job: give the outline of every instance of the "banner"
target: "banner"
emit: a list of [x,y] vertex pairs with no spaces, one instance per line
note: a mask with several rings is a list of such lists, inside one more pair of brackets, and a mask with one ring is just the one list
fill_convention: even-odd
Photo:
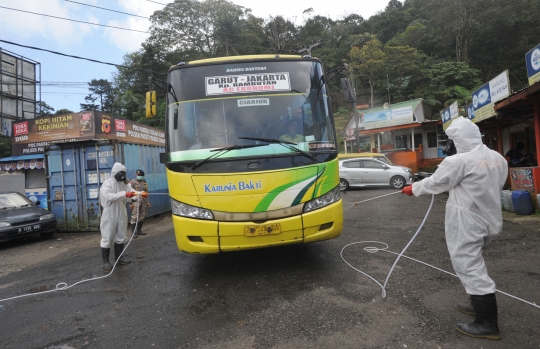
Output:
[[491,117],[495,116],[494,103],[507,97],[510,95],[510,90],[508,74],[508,70],[506,70],[472,93],[472,101],[474,118],[473,121],[477,123]]
[[526,53],[525,58],[526,62],[527,70],[529,85],[532,85],[540,81],[540,44],[534,48],[530,51]]
[[458,101],[454,101],[449,107],[445,109],[440,112],[441,116],[441,120],[443,121],[443,130],[445,130],[450,126],[452,121],[459,116]]
[[379,111],[374,112],[370,112],[364,113],[364,125],[365,129],[372,129],[390,126],[412,123],[414,119],[413,114],[413,106],[407,106],[405,107],[384,109]]
[[237,93],[269,92],[282,91],[291,92],[289,73],[281,72],[283,73],[262,73],[256,74],[234,75],[207,77],[205,79],[205,85],[206,95],[219,95]]
[[165,146],[165,136],[164,131],[128,120],[119,118],[94,111],[83,112],[45,117],[13,123],[12,154],[17,155],[43,153],[46,147],[53,143],[66,142],[95,139],[113,139],[125,142],[161,146]]
[[128,143],[146,144],[156,146],[165,146],[165,132],[161,130],[141,124],[135,122],[131,120],[124,119],[109,115],[97,112],[95,137],[97,139],[113,139]]

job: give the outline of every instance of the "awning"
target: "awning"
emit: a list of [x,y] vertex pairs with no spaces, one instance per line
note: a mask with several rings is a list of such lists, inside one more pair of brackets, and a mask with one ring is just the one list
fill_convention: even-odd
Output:
[[33,154],[29,155],[20,155],[8,157],[0,159],[0,162],[13,162],[23,160],[43,159],[44,158],[44,154]]

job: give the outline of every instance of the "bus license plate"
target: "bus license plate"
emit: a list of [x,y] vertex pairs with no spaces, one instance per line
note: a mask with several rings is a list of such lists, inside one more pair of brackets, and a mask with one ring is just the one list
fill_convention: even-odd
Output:
[[30,232],[35,230],[39,230],[40,229],[40,225],[38,224],[34,225],[32,225],[20,228],[18,228],[18,233]]
[[281,232],[280,228],[280,224],[267,224],[269,225],[265,225],[245,226],[245,236],[254,236],[269,235],[278,234]]

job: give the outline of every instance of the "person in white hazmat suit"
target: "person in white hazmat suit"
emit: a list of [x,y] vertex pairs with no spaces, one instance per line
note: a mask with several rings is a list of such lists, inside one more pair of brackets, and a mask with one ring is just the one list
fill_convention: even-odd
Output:
[[453,141],[457,154],[445,158],[432,176],[403,189],[402,193],[410,195],[438,194],[448,190],[449,198],[446,205],[445,220],[445,236],[453,267],[471,300],[471,304],[458,304],[458,310],[476,316],[472,323],[457,323],[456,328],[459,332],[473,337],[500,340],[494,282],[488,275],[481,249],[489,244],[490,238],[499,234],[503,226],[500,197],[501,191],[506,180],[508,171],[507,162],[503,156],[483,145],[480,132],[477,126],[468,119],[460,117],[453,121],[446,131],[450,145]]
[[104,181],[100,189],[100,203],[102,207],[102,213],[100,225],[101,235],[101,246],[103,265],[103,269],[108,271],[112,269],[112,265],[109,262],[110,248],[114,241],[115,260],[120,264],[129,264],[130,262],[123,257],[119,259],[120,255],[124,248],[124,243],[126,239],[127,221],[127,212],[126,203],[136,202],[139,199],[135,192],[129,185],[126,176],[126,167],[120,163],[115,163],[111,172],[111,177]]

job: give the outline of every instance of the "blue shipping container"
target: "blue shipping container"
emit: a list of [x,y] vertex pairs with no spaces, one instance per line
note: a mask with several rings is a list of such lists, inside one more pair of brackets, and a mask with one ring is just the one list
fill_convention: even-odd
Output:
[[[127,175],[129,179],[135,178],[137,169],[142,169],[145,173],[145,178],[148,184],[149,192],[150,207],[147,212],[147,217],[166,212],[171,210],[169,195],[151,195],[155,194],[168,194],[168,189],[165,164],[159,163],[159,154],[166,150],[162,147],[125,143],[113,141],[84,141],[80,142],[61,143],[50,146],[45,154],[48,179],[48,207],[58,220],[58,229],[69,231],[88,231],[99,230],[101,211],[99,203],[99,189],[102,183],[111,176],[111,171],[115,161],[126,165]],[[128,210],[128,216],[132,213]]]

